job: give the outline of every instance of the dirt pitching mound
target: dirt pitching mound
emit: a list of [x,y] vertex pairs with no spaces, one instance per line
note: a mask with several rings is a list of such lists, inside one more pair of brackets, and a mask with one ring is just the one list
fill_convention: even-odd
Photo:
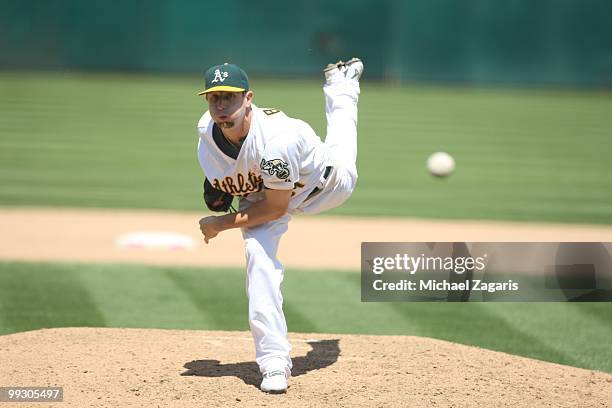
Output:
[[144,406],[159,407],[254,406],[273,405],[291,407],[347,406],[480,407],[502,406],[523,407],[549,406],[562,407],[603,407],[612,400],[612,375],[519,357],[427,338],[399,336],[365,336],[322,334],[291,334],[294,366],[289,391],[286,395],[266,395],[258,389],[260,377],[253,359],[253,344],[248,332],[237,332],[87,328],[44,329],[43,330],[0,336],[0,386],[64,386],[64,402],[53,405],[59,407],[77,407]]

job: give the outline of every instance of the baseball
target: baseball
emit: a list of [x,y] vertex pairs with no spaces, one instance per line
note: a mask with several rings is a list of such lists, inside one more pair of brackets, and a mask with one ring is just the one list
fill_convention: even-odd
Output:
[[453,157],[447,153],[443,152],[436,152],[429,156],[427,160],[427,168],[430,173],[434,176],[439,177],[445,177],[451,175],[455,168],[455,161]]

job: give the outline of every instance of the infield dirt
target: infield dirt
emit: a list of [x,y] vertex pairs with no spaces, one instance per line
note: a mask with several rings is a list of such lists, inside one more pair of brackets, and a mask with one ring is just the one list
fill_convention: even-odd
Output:
[[[165,265],[232,267],[244,267],[245,263],[242,238],[238,230],[225,231],[207,245],[203,243],[197,221],[207,213],[182,213],[136,210],[103,210],[40,208],[1,208],[0,213],[0,260],[76,262],[124,262]],[[574,242],[612,242],[612,226],[520,223],[480,221],[402,219],[392,218],[365,218],[314,216],[296,216],[292,221],[280,244],[279,258],[287,268],[345,270],[360,271],[361,242],[375,241],[388,242]],[[190,239],[196,244],[191,248],[178,249],[122,248],[116,245],[117,239],[125,234],[144,231],[177,233]]]
[[291,334],[294,366],[289,392],[283,395],[266,395],[258,389],[260,378],[252,356],[252,340],[247,332],[185,331],[96,328],[64,328],[18,333],[0,337],[0,384],[27,386],[64,386],[64,401],[50,406],[63,407],[126,407],[137,406],[160,407],[253,406],[318,407],[324,406],[419,407],[441,406],[446,407],[605,407],[612,399],[612,375],[539,361],[433,339],[407,336],[359,336],[324,334]]

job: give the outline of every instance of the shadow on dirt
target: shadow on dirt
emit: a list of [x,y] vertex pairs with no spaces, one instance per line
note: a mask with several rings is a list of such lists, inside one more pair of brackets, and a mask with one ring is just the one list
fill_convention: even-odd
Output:
[[[248,362],[221,364],[219,360],[212,360],[196,360],[189,362],[183,366],[189,370],[181,374],[181,376],[191,376],[214,377],[234,376],[239,378],[247,384],[258,387],[261,381],[261,376],[259,368],[255,362]],[[303,375],[311,371],[328,367],[336,362],[340,354],[339,339],[330,340],[310,341],[307,343],[313,348],[304,356],[300,356],[293,358],[292,378]]]

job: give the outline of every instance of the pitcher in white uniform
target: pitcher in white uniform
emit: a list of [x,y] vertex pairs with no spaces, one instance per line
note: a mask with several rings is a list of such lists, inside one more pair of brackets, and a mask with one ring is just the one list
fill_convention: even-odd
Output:
[[224,64],[211,67],[205,74],[205,89],[198,94],[205,96],[209,109],[198,122],[199,139],[198,158],[209,185],[216,190],[239,197],[239,211],[223,215],[203,217],[199,222],[206,243],[223,231],[232,228],[240,228],[244,239],[247,269],[247,293],[249,301],[248,319],[256,350],[256,360],[263,376],[261,387],[263,392],[280,393],[286,392],[292,366],[286,323],[282,308],[281,286],[284,270],[277,256],[280,238],[287,230],[292,215],[299,213],[313,214],[339,206],[352,194],[357,180],[357,107],[360,90],[358,82],[363,71],[362,61],[354,57],[349,61],[330,64],[324,69],[325,78],[324,91],[326,104],[327,134],[324,143],[307,123],[287,116],[277,109],[255,107],[246,72],[234,64]]

